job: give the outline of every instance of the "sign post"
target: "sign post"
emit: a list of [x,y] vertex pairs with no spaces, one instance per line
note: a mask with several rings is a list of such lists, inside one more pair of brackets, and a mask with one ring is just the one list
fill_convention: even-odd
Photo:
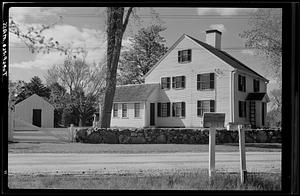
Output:
[[70,142],[73,142],[74,140],[74,126],[75,125],[71,124],[69,130],[69,136]]
[[247,175],[246,167],[246,163],[245,146],[245,131],[243,127],[243,125],[238,125],[239,139],[239,143],[240,159],[240,168],[241,182],[242,184],[245,183]]
[[209,178],[211,179],[215,172],[215,141],[216,129],[219,128],[224,128],[225,117],[225,113],[204,113],[203,120],[203,127],[205,128],[209,128]]

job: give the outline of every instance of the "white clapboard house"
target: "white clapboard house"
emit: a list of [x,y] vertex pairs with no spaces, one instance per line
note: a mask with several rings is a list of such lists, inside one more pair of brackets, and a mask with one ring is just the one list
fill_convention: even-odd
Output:
[[205,43],[185,34],[178,39],[167,52],[152,68],[145,76],[145,84],[117,86],[115,94],[111,118],[111,127],[203,127],[203,112],[216,112],[225,113],[225,125],[238,124],[250,124],[254,127],[263,127],[266,122],[266,105],[269,100],[267,93],[267,86],[268,80],[239,61],[227,53],[221,50],[221,37],[222,33],[217,30],[208,30],[206,33],[206,43]]
[[[24,130],[27,129],[31,130],[35,127],[49,128],[53,128],[54,126],[54,106],[53,106],[43,98],[35,94],[32,95],[14,106],[14,110],[13,115],[16,122],[15,127],[15,129],[20,129]],[[30,126],[30,125],[34,125],[35,126]]]

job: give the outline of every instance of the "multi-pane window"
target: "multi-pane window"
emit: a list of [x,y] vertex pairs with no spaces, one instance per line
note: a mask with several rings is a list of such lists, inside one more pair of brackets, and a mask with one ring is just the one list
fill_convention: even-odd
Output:
[[113,117],[118,117],[118,105],[119,104],[115,103],[113,105]]
[[244,92],[246,91],[246,77],[244,76],[238,75],[238,90]]
[[170,89],[170,77],[162,77],[161,80],[161,88],[164,89]]
[[172,77],[172,88],[176,89],[181,88],[185,88],[185,76],[175,76],[177,77]]
[[122,105],[122,117],[127,117],[127,104],[125,103],[123,104]]
[[200,100],[202,101],[198,101],[197,104],[197,116],[203,116],[203,113],[206,112],[215,112],[215,101],[213,100]]
[[175,117],[184,117],[185,115],[185,102],[175,102],[173,103],[172,104],[172,116]]
[[191,62],[191,49],[186,49],[188,50],[184,50],[178,51],[178,62],[181,63]]
[[134,103],[134,117],[140,117],[140,103]]
[[260,90],[259,80],[257,80],[253,79],[253,88],[254,92],[259,92]]
[[203,90],[210,89],[214,89],[215,78],[215,74],[213,73],[208,73],[204,74],[198,74],[197,77],[197,90]]
[[158,113],[158,117],[169,117],[170,115],[170,102],[166,102],[168,103],[159,103],[157,104],[158,110],[157,108]]
[[239,117],[245,118],[246,116],[246,102],[244,101],[239,101]]

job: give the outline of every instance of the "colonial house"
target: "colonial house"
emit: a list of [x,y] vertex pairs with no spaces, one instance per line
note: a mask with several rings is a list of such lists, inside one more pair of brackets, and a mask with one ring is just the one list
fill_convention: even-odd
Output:
[[152,68],[145,76],[145,84],[117,86],[114,98],[111,120],[111,127],[203,127],[203,112],[212,112],[225,113],[225,126],[236,124],[247,124],[253,127],[264,127],[266,119],[266,104],[269,100],[267,93],[267,86],[268,80],[239,61],[227,53],[221,50],[221,37],[222,33],[217,30],[208,30],[206,33],[206,43],[205,43],[185,34],[178,39],[169,50]]
[[[54,108],[51,104],[41,97],[35,94],[32,95],[14,106],[14,110],[13,114],[15,121],[16,119],[15,129],[20,129],[25,130],[26,129],[32,130],[36,127],[49,128],[53,128],[54,126]],[[30,125],[34,125],[34,126],[30,126]]]

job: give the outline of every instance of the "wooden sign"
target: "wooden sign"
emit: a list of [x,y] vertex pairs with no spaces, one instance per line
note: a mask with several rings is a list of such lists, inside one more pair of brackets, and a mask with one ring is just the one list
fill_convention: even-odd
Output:
[[203,127],[206,128],[224,128],[225,117],[225,113],[215,113],[205,112],[203,118]]

